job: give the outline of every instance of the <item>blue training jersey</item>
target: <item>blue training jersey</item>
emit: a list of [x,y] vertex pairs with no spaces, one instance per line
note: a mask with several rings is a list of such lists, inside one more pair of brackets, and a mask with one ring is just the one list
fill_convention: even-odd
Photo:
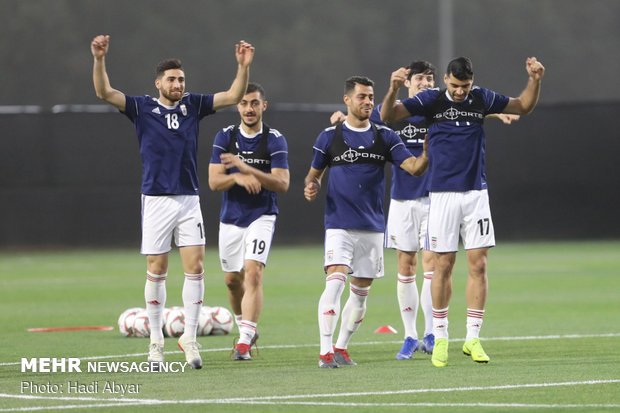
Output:
[[421,92],[412,98],[403,100],[404,105],[412,115],[425,116],[429,122],[429,152],[430,192],[450,191],[462,192],[487,188],[485,165],[485,136],[483,126],[484,118],[487,114],[502,113],[510,98],[490,90],[474,86],[465,100],[457,103],[451,100],[446,90],[430,89]]
[[[398,166],[393,164],[392,169],[391,192],[391,199],[404,200],[412,200],[428,196],[428,189],[430,173],[427,171],[421,177],[411,175]],[[417,157],[422,154],[425,135],[427,132],[427,121],[425,117],[421,116],[412,116],[403,120],[388,125],[391,129],[395,131],[411,154]],[[380,117],[381,103],[372,112],[370,120],[378,124],[383,124]]]
[[[244,162],[267,173],[273,168],[288,169],[288,150],[286,138],[276,129],[269,128],[268,135],[264,136],[263,131],[269,127],[263,123],[263,130],[254,136],[248,136],[237,126],[231,125],[219,131],[215,137],[210,163],[215,164],[221,164],[220,155],[228,152],[237,154]],[[224,191],[222,195],[222,202],[220,214],[220,221],[227,224],[231,224],[241,227],[247,227],[258,218],[263,215],[275,215],[279,212],[277,204],[277,194],[264,188],[257,194],[249,194],[245,188],[235,184],[228,191]],[[227,174],[239,172],[236,168],[227,169]],[[230,138],[234,132],[234,141]]]
[[149,96],[126,96],[126,105],[124,113],[134,124],[137,133],[142,164],[142,181],[141,192],[146,195],[199,195],[199,184],[197,172],[197,158],[199,127],[199,122],[203,117],[215,113],[213,106],[213,94],[195,94],[185,93],[181,100],[171,107],[162,105],[157,99]]
[[342,136],[340,142],[336,137],[336,126],[329,127],[320,133],[313,148],[314,152],[312,167],[319,170],[330,166],[325,211],[325,229],[348,229],[384,232],[385,226],[383,203],[385,188],[384,164],[387,160],[398,166],[411,155],[395,132],[383,125],[376,125],[376,134],[371,126],[365,129],[352,128],[346,122],[341,126]]

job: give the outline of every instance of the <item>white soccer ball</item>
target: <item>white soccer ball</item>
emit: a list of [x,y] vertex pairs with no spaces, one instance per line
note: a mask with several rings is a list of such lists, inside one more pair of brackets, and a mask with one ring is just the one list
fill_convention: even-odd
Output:
[[234,325],[234,318],[231,312],[227,309],[223,307],[215,306],[217,307],[212,307],[210,313],[213,326],[211,331],[211,335],[225,335],[229,334],[232,330]]
[[197,335],[200,336],[205,336],[210,335],[213,327],[213,321],[211,317],[211,307],[203,306],[200,313],[198,322]]
[[150,324],[148,316],[146,310],[142,310],[135,314],[133,325],[133,335],[136,337],[150,337]]
[[185,326],[185,317],[184,310],[180,309],[171,309],[167,317],[164,327],[164,331],[166,336],[171,337],[179,337],[183,334]]
[[137,307],[135,308],[130,308],[121,313],[118,319],[118,324],[119,332],[124,336],[130,337],[134,335],[133,328],[134,319],[137,313],[145,309]]

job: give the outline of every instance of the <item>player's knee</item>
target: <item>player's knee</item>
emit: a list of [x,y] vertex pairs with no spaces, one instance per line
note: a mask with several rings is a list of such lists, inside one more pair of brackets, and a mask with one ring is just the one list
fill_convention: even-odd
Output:
[[233,291],[237,290],[242,287],[243,283],[243,279],[239,273],[226,273],[224,277],[224,281],[226,286],[229,290]]

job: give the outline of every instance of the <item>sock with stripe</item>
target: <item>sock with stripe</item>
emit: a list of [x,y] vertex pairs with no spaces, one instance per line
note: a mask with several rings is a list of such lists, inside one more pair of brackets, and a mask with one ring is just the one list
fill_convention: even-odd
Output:
[[466,341],[475,338],[479,338],[480,330],[483,322],[483,318],[485,310],[480,310],[468,308],[467,310],[466,329]]
[[436,339],[449,338],[448,333],[448,307],[442,309],[432,309],[433,315],[433,333]]
[[334,272],[326,277],[326,281],[325,288],[320,298],[318,309],[318,318],[320,334],[320,354],[323,355],[333,351],[332,347],[333,345],[332,339],[338,320],[340,313],[340,301],[346,281],[346,274],[339,272]]
[[237,344],[244,344],[249,345],[254,337],[256,332],[257,323],[247,320],[242,320],[239,324],[239,330],[240,336]]
[[409,276],[401,275],[400,272],[397,276],[397,295],[402,322],[403,322],[405,337],[410,337],[414,339],[418,339],[416,324],[417,314],[419,301],[418,294],[418,289],[416,283],[416,275]]
[[146,306],[146,311],[148,316],[151,332],[150,337],[150,341],[159,343],[164,341],[163,330],[163,309],[165,308],[166,298],[166,281],[167,275],[166,273],[159,275],[147,271],[146,276],[146,280],[144,294]]
[[351,284],[349,297],[342,311],[342,320],[337,342],[335,347],[342,349],[347,349],[350,340],[352,336],[359,328],[364,318],[366,310],[366,303],[370,288],[371,287],[358,287]]
[[195,341],[199,317],[203,302],[204,292],[204,273],[198,274],[189,274],[185,273],[185,278],[183,286],[182,295],[184,305],[185,317],[185,329],[183,334],[187,341]]

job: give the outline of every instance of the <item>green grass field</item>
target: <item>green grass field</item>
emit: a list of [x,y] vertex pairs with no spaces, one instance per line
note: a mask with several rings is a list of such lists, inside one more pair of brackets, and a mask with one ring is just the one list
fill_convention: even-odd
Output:
[[[369,298],[367,316],[348,348],[359,366],[325,371],[317,367],[318,348],[317,303],[324,284],[321,247],[273,247],[265,278],[265,306],[260,322],[260,353],[250,362],[231,362],[230,350],[234,336],[202,337],[204,368],[180,373],[21,373],[21,357],[76,357],[86,361],[145,361],[148,339],[122,337],[115,328],[118,316],[125,308],[143,306],[144,260],[136,251],[116,250],[41,252],[0,252],[0,411],[167,412],[171,410],[189,412],[388,412],[436,410],[444,412],[620,411],[620,242],[502,244],[490,252],[490,291],[482,334],[485,348],[493,360],[487,365],[477,365],[459,351],[465,334],[464,282],[465,278],[464,253],[458,254],[450,313],[450,360],[447,368],[433,368],[428,355],[418,353],[413,360],[397,361],[394,357],[402,341],[402,329],[395,294],[395,253],[386,250],[386,277],[374,283]],[[205,305],[229,307],[215,250],[207,251]],[[99,383],[99,392],[91,394],[35,394],[21,390],[22,382],[65,385],[76,381],[82,384]],[[167,306],[181,305],[181,271],[176,250],[170,264]],[[112,325],[115,331],[28,333],[30,327]],[[101,392],[105,383],[140,385],[138,394],[119,395]],[[173,339],[166,339],[167,361],[185,361]],[[375,328],[388,324],[397,328],[399,334],[374,334]],[[421,313],[417,322],[421,333]]]

